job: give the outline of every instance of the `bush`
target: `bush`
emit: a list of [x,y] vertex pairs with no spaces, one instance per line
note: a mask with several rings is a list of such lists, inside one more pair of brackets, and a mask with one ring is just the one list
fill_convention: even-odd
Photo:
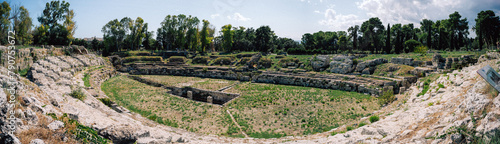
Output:
[[80,88],[76,88],[78,89],[72,91],[69,95],[73,97],[74,98],[76,98],[82,100],[82,101],[85,100],[86,96],[82,91]]
[[379,103],[381,106],[392,102],[396,99],[395,98],[393,92],[393,90],[391,89],[386,89],[388,90],[384,90],[382,96],[381,96],[378,98],[379,102]]
[[114,103],[108,98],[100,98],[99,100],[104,104],[108,106],[108,107],[112,107],[110,106]]
[[427,51],[428,51],[428,47],[426,46],[419,46],[417,47],[416,47],[414,51],[415,53],[419,53],[421,56],[426,55]]
[[240,64],[238,65],[245,65],[250,61],[251,57],[243,57],[243,59],[242,57],[238,63]]
[[373,123],[378,121],[379,120],[379,116],[373,115],[375,116],[370,116],[369,119],[370,122]]
[[167,60],[170,62],[176,62],[185,63],[186,59],[185,57],[181,56],[172,56]]
[[346,129],[346,131],[349,131],[355,129],[351,126],[347,126]]
[[125,63],[133,62],[138,61],[156,61],[160,62],[163,61],[162,57],[158,56],[132,56],[130,57],[125,57],[122,62]]
[[445,88],[445,86],[444,85],[439,83],[438,86],[440,88]]
[[213,64],[218,65],[230,65],[232,61],[233,60],[229,57],[220,57],[216,58],[214,61],[213,59]]
[[285,56],[283,55],[278,55],[274,57],[277,59],[285,58]]
[[298,58],[287,58],[289,57],[281,59],[280,60],[278,63],[280,66],[285,65],[288,63],[292,62],[297,63],[299,63],[300,62]]
[[192,63],[195,64],[208,64],[210,58],[207,56],[195,56],[197,57],[193,58]]
[[260,59],[258,63],[259,65],[259,67],[268,68],[270,68],[272,65],[272,60],[268,58],[263,57],[263,58]]
[[408,53],[409,52],[415,51],[414,50],[416,47],[421,45],[421,43],[415,40],[411,39],[404,42],[404,43],[406,50],[404,51]]

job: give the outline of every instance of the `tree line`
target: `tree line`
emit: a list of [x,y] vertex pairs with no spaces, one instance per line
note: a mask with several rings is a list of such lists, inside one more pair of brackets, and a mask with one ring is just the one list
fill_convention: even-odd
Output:
[[102,50],[105,55],[118,51],[129,50],[136,50],[142,48],[149,50],[186,50],[203,54],[212,51],[226,52],[251,51],[298,54],[324,54],[347,53],[374,53],[383,54],[415,52],[417,47],[424,46],[429,49],[442,50],[467,50],[489,48],[495,47],[499,41],[500,35],[500,21],[493,11],[489,10],[479,12],[475,20],[476,24],[471,28],[478,37],[474,38],[469,38],[469,21],[457,12],[450,14],[449,18],[435,21],[424,19],[420,22],[420,27],[415,27],[413,23],[405,24],[390,24],[384,25],[378,17],[371,18],[359,25],[351,26],[345,31],[322,31],[304,34],[299,42],[288,38],[277,36],[271,28],[265,25],[257,28],[227,25],[222,26],[216,36],[216,28],[207,20],[201,20],[194,16],[178,15],[167,15],[156,32],[148,30],[148,24],[140,17],[133,19],[127,17],[112,20],[102,27],[103,39],[102,43],[95,39],[90,42],[73,37],[77,26],[74,20],[75,14],[68,2],[62,1],[47,2],[42,15],[37,18],[41,25],[33,26],[28,10],[22,6],[11,8],[7,1],[0,4],[0,44],[7,45],[7,31],[12,30],[16,31],[16,43],[23,45],[69,45],[73,44],[82,45],[98,50]]

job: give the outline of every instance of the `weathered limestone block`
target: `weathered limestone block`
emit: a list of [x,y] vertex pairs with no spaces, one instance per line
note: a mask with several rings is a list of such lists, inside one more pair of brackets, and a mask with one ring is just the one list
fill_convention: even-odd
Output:
[[207,99],[207,103],[213,103],[213,97],[212,96],[208,96]]
[[391,61],[391,63],[398,64],[413,66],[414,64],[414,60],[411,58],[392,58]]
[[314,71],[320,71],[324,70],[329,66],[330,60],[330,56],[326,55],[319,55],[317,56],[312,58],[311,63],[311,65]]
[[192,100],[193,99],[193,95],[192,91],[187,91],[187,98]]
[[381,64],[389,62],[387,60],[382,58],[377,58],[379,59],[368,60],[357,64],[356,69],[357,72],[361,72],[365,70],[366,68],[370,67],[374,67]]

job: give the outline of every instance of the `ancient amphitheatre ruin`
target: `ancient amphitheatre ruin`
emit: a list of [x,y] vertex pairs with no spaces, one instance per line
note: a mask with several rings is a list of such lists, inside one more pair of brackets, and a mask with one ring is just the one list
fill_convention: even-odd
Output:
[[[161,13],[163,20],[156,31],[148,31],[148,25],[142,17],[107,20],[97,27],[102,38],[75,38],[76,27],[75,14],[85,16],[79,5],[72,5],[64,1],[51,1],[42,6],[44,12],[37,17],[39,25],[34,26],[29,13],[30,5],[19,6],[4,2],[0,5],[0,81],[0,143],[57,144],[61,143],[126,144],[201,143],[419,143],[498,143],[500,139],[500,107],[499,84],[500,51],[498,47],[500,20],[492,10],[477,12],[477,18],[473,20],[466,14],[463,18],[457,10],[446,17],[423,19],[415,24],[411,23],[381,24],[387,21],[387,17],[372,17],[363,22],[343,30],[320,31],[301,35],[301,40],[277,36],[282,34],[282,29],[264,24],[255,29],[251,27],[223,25],[214,17],[222,17],[243,23],[250,20],[239,13],[221,16],[214,15],[202,20],[192,15]],[[477,23],[470,26],[468,19]],[[332,15],[326,10],[325,17]],[[476,37],[468,35],[473,31]]]

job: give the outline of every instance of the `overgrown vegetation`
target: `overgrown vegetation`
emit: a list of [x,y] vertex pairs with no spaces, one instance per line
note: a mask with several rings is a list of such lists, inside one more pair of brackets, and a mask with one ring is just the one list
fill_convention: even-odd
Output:
[[69,95],[74,98],[76,98],[83,101],[84,100],[86,99],[86,96],[81,89],[82,88],[77,88],[73,90]]
[[104,104],[109,107],[112,107],[110,106],[114,103],[110,100],[112,99],[106,98],[99,98],[99,102],[100,101]]
[[379,102],[380,105],[382,106],[393,102],[395,99],[394,93],[392,89],[386,89],[388,90],[384,90],[382,96],[381,96],[378,98]]

